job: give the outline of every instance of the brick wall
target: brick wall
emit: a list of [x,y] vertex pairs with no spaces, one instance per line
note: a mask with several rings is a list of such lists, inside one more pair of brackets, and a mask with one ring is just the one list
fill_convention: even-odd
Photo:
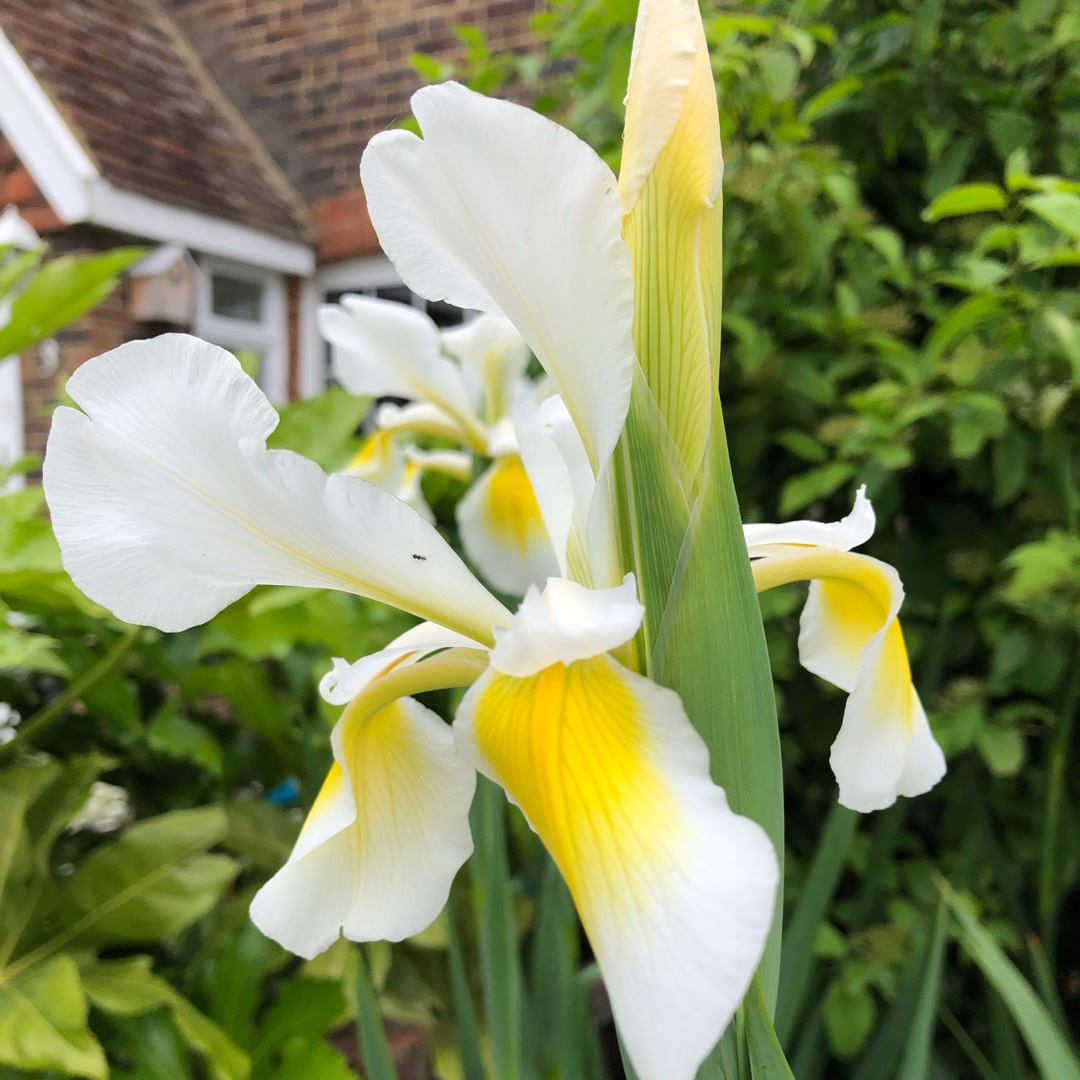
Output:
[[358,187],[358,161],[368,138],[407,115],[409,95],[422,83],[410,66],[410,54],[419,50],[449,61],[460,57],[463,50],[453,30],[459,22],[483,26],[494,48],[527,51],[533,43],[528,21],[543,0],[164,0],[167,6],[216,78],[311,205]]

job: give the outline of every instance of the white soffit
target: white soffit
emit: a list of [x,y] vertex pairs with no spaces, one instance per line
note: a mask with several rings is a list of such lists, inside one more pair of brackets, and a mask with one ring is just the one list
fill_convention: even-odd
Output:
[[314,252],[310,245],[289,241],[254,228],[174,206],[116,188],[104,179],[15,49],[0,28],[0,128],[54,210],[66,224],[89,223],[162,243],[176,242],[188,248],[288,274],[307,277],[314,273]]

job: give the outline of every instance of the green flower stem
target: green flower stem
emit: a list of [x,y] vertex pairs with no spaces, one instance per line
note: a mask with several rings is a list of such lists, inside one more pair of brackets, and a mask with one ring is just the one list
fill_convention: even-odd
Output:
[[37,735],[66,713],[72,703],[84,696],[110,673],[137,642],[144,628],[140,626],[131,626],[102,659],[81,676],[70,683],[67,689],[52,700],[18,728],[15,738],[0,747],[0,761],[22,749]]

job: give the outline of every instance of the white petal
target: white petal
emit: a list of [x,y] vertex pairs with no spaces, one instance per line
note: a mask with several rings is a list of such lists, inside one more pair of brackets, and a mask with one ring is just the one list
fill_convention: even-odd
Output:
[[563,576],[597,587],[613,586],[622,580],[610,486],[610,464],[595,479],[579,435],[560,397],[552,396],[540,403],[524,402],[516,411],[514,421],[521,457],[529,476]]
[[808,548],[804,553],[765,557],[752,563],[758,589],[803,579],[812,581],[800,623],[799,652],[804,667],[849,693],[843,723],[829,756],[843,805],[862,812],[886,808],[900,795],[916,795],[929,790],[945,773],[944,757],[933,738],[911,676],[910,666],[898,617],[904,591],[894,568],[862,554]]
[[456,518],[464,551],[488,582],[504,593],[521,596],[532,584],[541,584],[559,571],[558,562],[527,473],[516,454],[495,460],[456,506]]
[[564,666],[558,664],[524,680],[490,670],[468,691],[453,728],[462,754],[509,792],[547,847],[567,881],[603,974],[619,1031],[641,1080],[691,1080],[730,1020],[756,969],[772,919],[779,873],[776,855],[762,828],[730,811],[723,791],[710,780],[706,747],[689,722],[677,695],[622,667],[609,657],[601,656]]
[[441,408],[465,427],[478,427],[472,404],[459,367],[441,354],[441,338],[438,328],[426,314],[405,304],[350,294],[342,297],[340,305],[326,305],[319,310],[319,325],[324,338],[331,343],[334,374],[348,391],[357,395],[397,396],[431,403]]
[[458,327],[450,328],[443,332],[443,345],[446,350],[474,372],[484,395],[483,414],[489,425],[511,414],[515,389],[526,370],[530,354],[527,344],[510,321],[502,316],[485,314]]
[[378,134],[368,145],[360,167],[369,209],[381,243],[404,281],[420,295],[507,316],[554,379],[580,431],[595,472],[609,458],[622,428],[629,400],[633,358],[631,330],[633,291],[629,254],[620,236],[622,214],[614,176],[592,150],[570,133],[538,115],[510,103],[487,99],[453,83],[422,89],[411,99],[424,139],[400,131]]
[[509,628],[497,631],[495,647],[491,650],[491,666],[503,673],[525,678],[553,664],[567,664],[608,652],[631,639],[640,627],[645,611],[637,598],[635,577],[628,572],[620,586],[594,590],[561,578],[550,578],[542,594],[534,587],[527,592]]
[[68,382],[68,393],[86,412],[61,407],[54,415],[44,470],[44,484],[66,568],[84,592],[125,620],[177,631],[204,621],[260,583],[336,588],[387,602],[482,639],[491,637],[485,626],[508,621],[508,613],[475,578],[436,531],[394,497],[356,478],[325,475],[314,463],[288,451],[268,451],[264,440],[277,422],[274,410],[228,352],[185,335],[169,335],[150,341],[133,342],[83,365]]
[[426,402],[420,402],[402,406],[392,403],[384,403],[376,410],[375,425],[381,430],[431,435],[472,446],[480,452],[486,452],[486,437],[475,443],[471,431],[458,420],[439,407]]
[[373,717],[353,718],[347,712],[333,733],[335,764],[311,812],[289,861],[257,894],[251,906],[251,918],[262,931],[292,951],[309,958],[332,944],[342,932],[352,940],[401,940],[428,927],[445,904],[454,875],[473,850],[467,815],[475,786],[475,772],[457,754],[450,728],[427,709],[407,697],[380,710]]
[[857,490],[853,511],[838,522],[830,523],[811,521],[798,521],[780,524],[762,523],[744,525],[744,535],[751,559],[771,554],[782,554],[787,547],[818,547],[830,550],[849,551],[867,542],[873,534],[875,526],[875,515],[870,501],[865,494],[865,484]]
[[430,622],[423,622],[401,634],[380,651],[370,654],[351,664],[342,658],[333,658],[331,671],[324,676],[319,685],[319,693],[329,704],[346,705],[360,694],[375,679],[405,662],[413,663],[438,650],[457,647],[476,649],[484,647],[475,640]]

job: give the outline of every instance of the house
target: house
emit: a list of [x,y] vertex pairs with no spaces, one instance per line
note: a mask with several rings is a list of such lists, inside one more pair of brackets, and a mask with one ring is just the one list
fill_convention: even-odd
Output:
[[[528,26],[540,0],[4,0],[0,5],[0,207],[13,203],[56,253],[99,250],[135,243],[149,247],[153,255],[103,306],[21,361],[25,450],[41,454],[61,383],[81,362],[119,344],[170,329],[186,329],[254,360],[263,390],[278,403],[319,392],[326,383],[326,353],[315,327],[318,305],[352,290],[428,306],[405,289],[377,244],[360,188],[358,162],[368,138],[407,115],[409,95],[422,83],[410,64],[415,51],[453,62],[464,50],[454,28],[461,23],[482,24],[495,48],[527,51],[536,44]],[[439,305],[431,314],[443,323],[461,316]]]

